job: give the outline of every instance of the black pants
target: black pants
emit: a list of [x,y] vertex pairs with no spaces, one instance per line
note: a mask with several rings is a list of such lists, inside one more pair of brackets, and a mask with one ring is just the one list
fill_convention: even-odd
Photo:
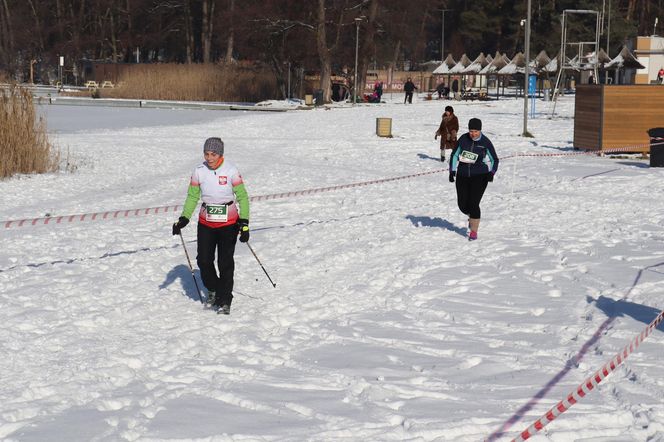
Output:
[[488,183],[487,175],[481,175],[468,177],[457,174],[456,179],[457,202],[460,210],[463,213],[474,219],[480,219],[481,217],[480,203]]
[[[234,252],[239,229],[237,224],[216,228],[211,228],[199,222],[197,233],[198,238],[197,253],[197,263],[200,270],[203,283],[207,289],[216,292],[216,305],[231,305],[234,280]],[[217,253],[218,276],[214,265],[215,249]]]
[[412,104],[413,92],[405,92],[405,96],[404,103],[408,103]]

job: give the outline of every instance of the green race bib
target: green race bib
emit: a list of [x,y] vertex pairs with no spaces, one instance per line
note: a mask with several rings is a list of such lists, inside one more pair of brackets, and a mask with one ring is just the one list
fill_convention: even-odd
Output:
[[477,161],[478,157],[478,154],[463,150],[465,151],[462,151],[459,157],[459,161],[464,163],[473,164]]
[[228,205],[218,205],[206,204],[206,220],[212,222],[228,222]]

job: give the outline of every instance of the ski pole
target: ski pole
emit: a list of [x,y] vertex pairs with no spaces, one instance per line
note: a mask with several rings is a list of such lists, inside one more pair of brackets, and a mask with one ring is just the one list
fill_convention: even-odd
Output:
[[200,302],[204,304],[204,302],[201,295],[200,290],[195,277],[193,268],[183,237],[181,233],[181,231],[179,234],[182,244],[184,250],[187,258],[188,263],[195,286],[196,286],[197,292]]
[[268,279],[273,286],[275,289],[277,284],[273,282],[268,273],[264,267],[256,254],[253,249],[250,245],[248,241],[247,243],[246,243],[249,249],[266,275]]

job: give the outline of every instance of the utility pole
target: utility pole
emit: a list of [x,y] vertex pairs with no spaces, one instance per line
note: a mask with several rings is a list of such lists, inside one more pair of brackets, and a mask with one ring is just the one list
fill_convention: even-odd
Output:
[[530,51],[531,5],[531,0],[527,0],[527,18],[525,21],[525,57],[524,80],[524,105],[523,128],[523,136],[527,137],[531,136],[528,131],[527,127],[528,111],[528,102],[529,96],[528,92],[529,88],[529,84],[530,68],[529,63]]
[[356,103],[357,95],[358,67],[358,60],[359,38],[359,28],[360,24],[364,17],[355,17],[356,29],[356,39],[355,58],[354,81],[354,87],[352,99],[353,101],[353,107]]
[[443,9],[441,10],[442,16],[441,39],[441,61],[445,61],[444,48],[444,39],[445,31],[444,33],[445,17],[445,12],[450,11],[452,11],[452,9]]

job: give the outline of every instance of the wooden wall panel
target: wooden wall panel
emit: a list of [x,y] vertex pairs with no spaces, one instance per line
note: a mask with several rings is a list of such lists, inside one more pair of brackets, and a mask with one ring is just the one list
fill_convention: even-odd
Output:
[[592,150],[599,150],[601,146],[601,124],[602,90],[601,86],[595,85],[578,85],[576,89],[574,124],[574,145],[576,148]]
[[[647,132],[650,128],[659,127],[664,127],[664,86],[658,85],[617,85],[613,86],[603,86],[604,92],[602,149],[609,149],[617,147],[637,145],[648,145],[650,140]],[[634,152],[649,152],[649,146],[635,149]]]
[[624,147],[642,145],[629,150],[629,152],[649,152],[649,138],[647,133],[648,129],[656,127],[664,127],[664,86],[660,85],[579,85],[576,92],[575,107],[574,138],[574,146],[581,149],[592,150],[605,150]]

